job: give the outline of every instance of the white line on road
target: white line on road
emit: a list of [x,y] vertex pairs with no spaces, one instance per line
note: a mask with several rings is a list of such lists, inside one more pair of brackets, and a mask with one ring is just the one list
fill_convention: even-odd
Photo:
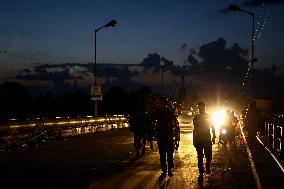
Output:
[[247,143],[243,130],[241,126],[242,125],[239,125],[243,139],[244,139],[245,145],[248,155],[250,163],[254,178],[256,183],[257,189],[262,189],[262,187],[260,183],[259,177],[256,170],[253,159],[252,160],[252,156]]
[[275,156],[263,143],[257,135],[257,140],[261,143],[270,154],[274,159],[281,169],[284,174],[284,168],[282,164],[280,162]]

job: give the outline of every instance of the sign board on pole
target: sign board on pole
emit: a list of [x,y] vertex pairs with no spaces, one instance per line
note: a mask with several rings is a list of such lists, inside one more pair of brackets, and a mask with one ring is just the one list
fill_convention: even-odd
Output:
[[91,100],[102,100],[101,86],[97,85],[92,85],[91,88]]

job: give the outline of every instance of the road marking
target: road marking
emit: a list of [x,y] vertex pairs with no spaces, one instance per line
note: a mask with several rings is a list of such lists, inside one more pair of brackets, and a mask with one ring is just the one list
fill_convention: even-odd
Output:
[[250,163],[254,178],[256,183],[257,189],[262,189],[262,188],[257,172],[255,167],[254,162],[252,158],[252,156],[247,143],[242,127],[239,125],[243,139],[244,139],[245,145],[249,158]]
[[265,148],[270,154],[274,159],[281,169],[284,174],[284,167],[283,166],[277,158],[264,144],[260,139],[258,136],[256,137],[257,139]]

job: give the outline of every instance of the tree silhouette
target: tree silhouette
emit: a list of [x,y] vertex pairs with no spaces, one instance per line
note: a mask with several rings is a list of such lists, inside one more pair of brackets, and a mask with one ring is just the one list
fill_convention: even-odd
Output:
[[129,103],[128,98],[129,100],[129,94],[121,87],[117,86],[113,86],[107,91],[103,97],[103,101],[101,105],[102,109],[103,110],[101,110],[103,114],[107,114],[111,115],[118,114],[125,114],[128,112],[129,108]]
[[1,117],[2,119],[6,119],[16,117],[21,118],[25,118],[31,115],[32,103],[32,96],[28,89],[26,88],[22,85],[18,83],[12,82],[6,82],[1,86],[0,87],[0,101],[1,107],[0,111]]

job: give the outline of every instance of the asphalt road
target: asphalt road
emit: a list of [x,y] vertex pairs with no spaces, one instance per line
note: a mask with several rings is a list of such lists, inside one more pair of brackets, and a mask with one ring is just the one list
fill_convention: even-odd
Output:
[[0,188],[53,188],[83,188],[95,179],[103,178],[108,175],[114,174],[122,169],[130,163],[131,163],[134,158],[134,151],[132,137],[132,133],[127,129],[120,129],[103,132],[99,132],[87,135],[83,135],[65,139],[52,141],[45,143],[41,142],[38,146],[33,148],[25,147],[18,151],[4,152],[0,152]]
[[159,157],[156,142],[152,151],[147,144],[146,154],[137,159],[134,152],[132,133],[127,129],[121,129],[87,135],[41,144],[35,148],[24,148],[20,151],[8,152],[0,152],[1,182],[1,188],[80,188],[92,189],[101,188],[105,189],[110,188],[120,189],[133,188],[137,189],[152,188],[255,188],[255,183],[245,149],[241,140],[232,146],[228,144],[225,146],[218,144],[213,145],[213,154],[212,171],[210,175],[205,175],[204,180],[198,181],[198,173],[196,153],[195,149],[192,144],[192,133],[182,133],[180,147],[174,156],[175,167],[173,170],[174,177],[166,177],[163,181],[159,181],[160,169]]
[[156,145],[153,151],[148,148],[146,155],[135,161],[122,171],[94,181],[89,184],[85,189],[93,189],[100,188],[109,189],[114,188],[118,189],[129,188],[142,189],[147,188],[151,189],[158,188],[251,188],[255,188],[255,182],[251,173],[249,163],[245,153],[245,149],[241,149],[240,144],[224,146],[220,144],[213,145],[213,152],[212,173],[205,176],[203,180],[198,180],[199,172],[198,173],[196,151],[192,144],[192,133],[181,133],[181,141],[179,150],[175,153],[174,158],[175,167],[173,171],[174,177],[166,177],[162,182],[159,178],[161,171],[160,169],[159,156]]

